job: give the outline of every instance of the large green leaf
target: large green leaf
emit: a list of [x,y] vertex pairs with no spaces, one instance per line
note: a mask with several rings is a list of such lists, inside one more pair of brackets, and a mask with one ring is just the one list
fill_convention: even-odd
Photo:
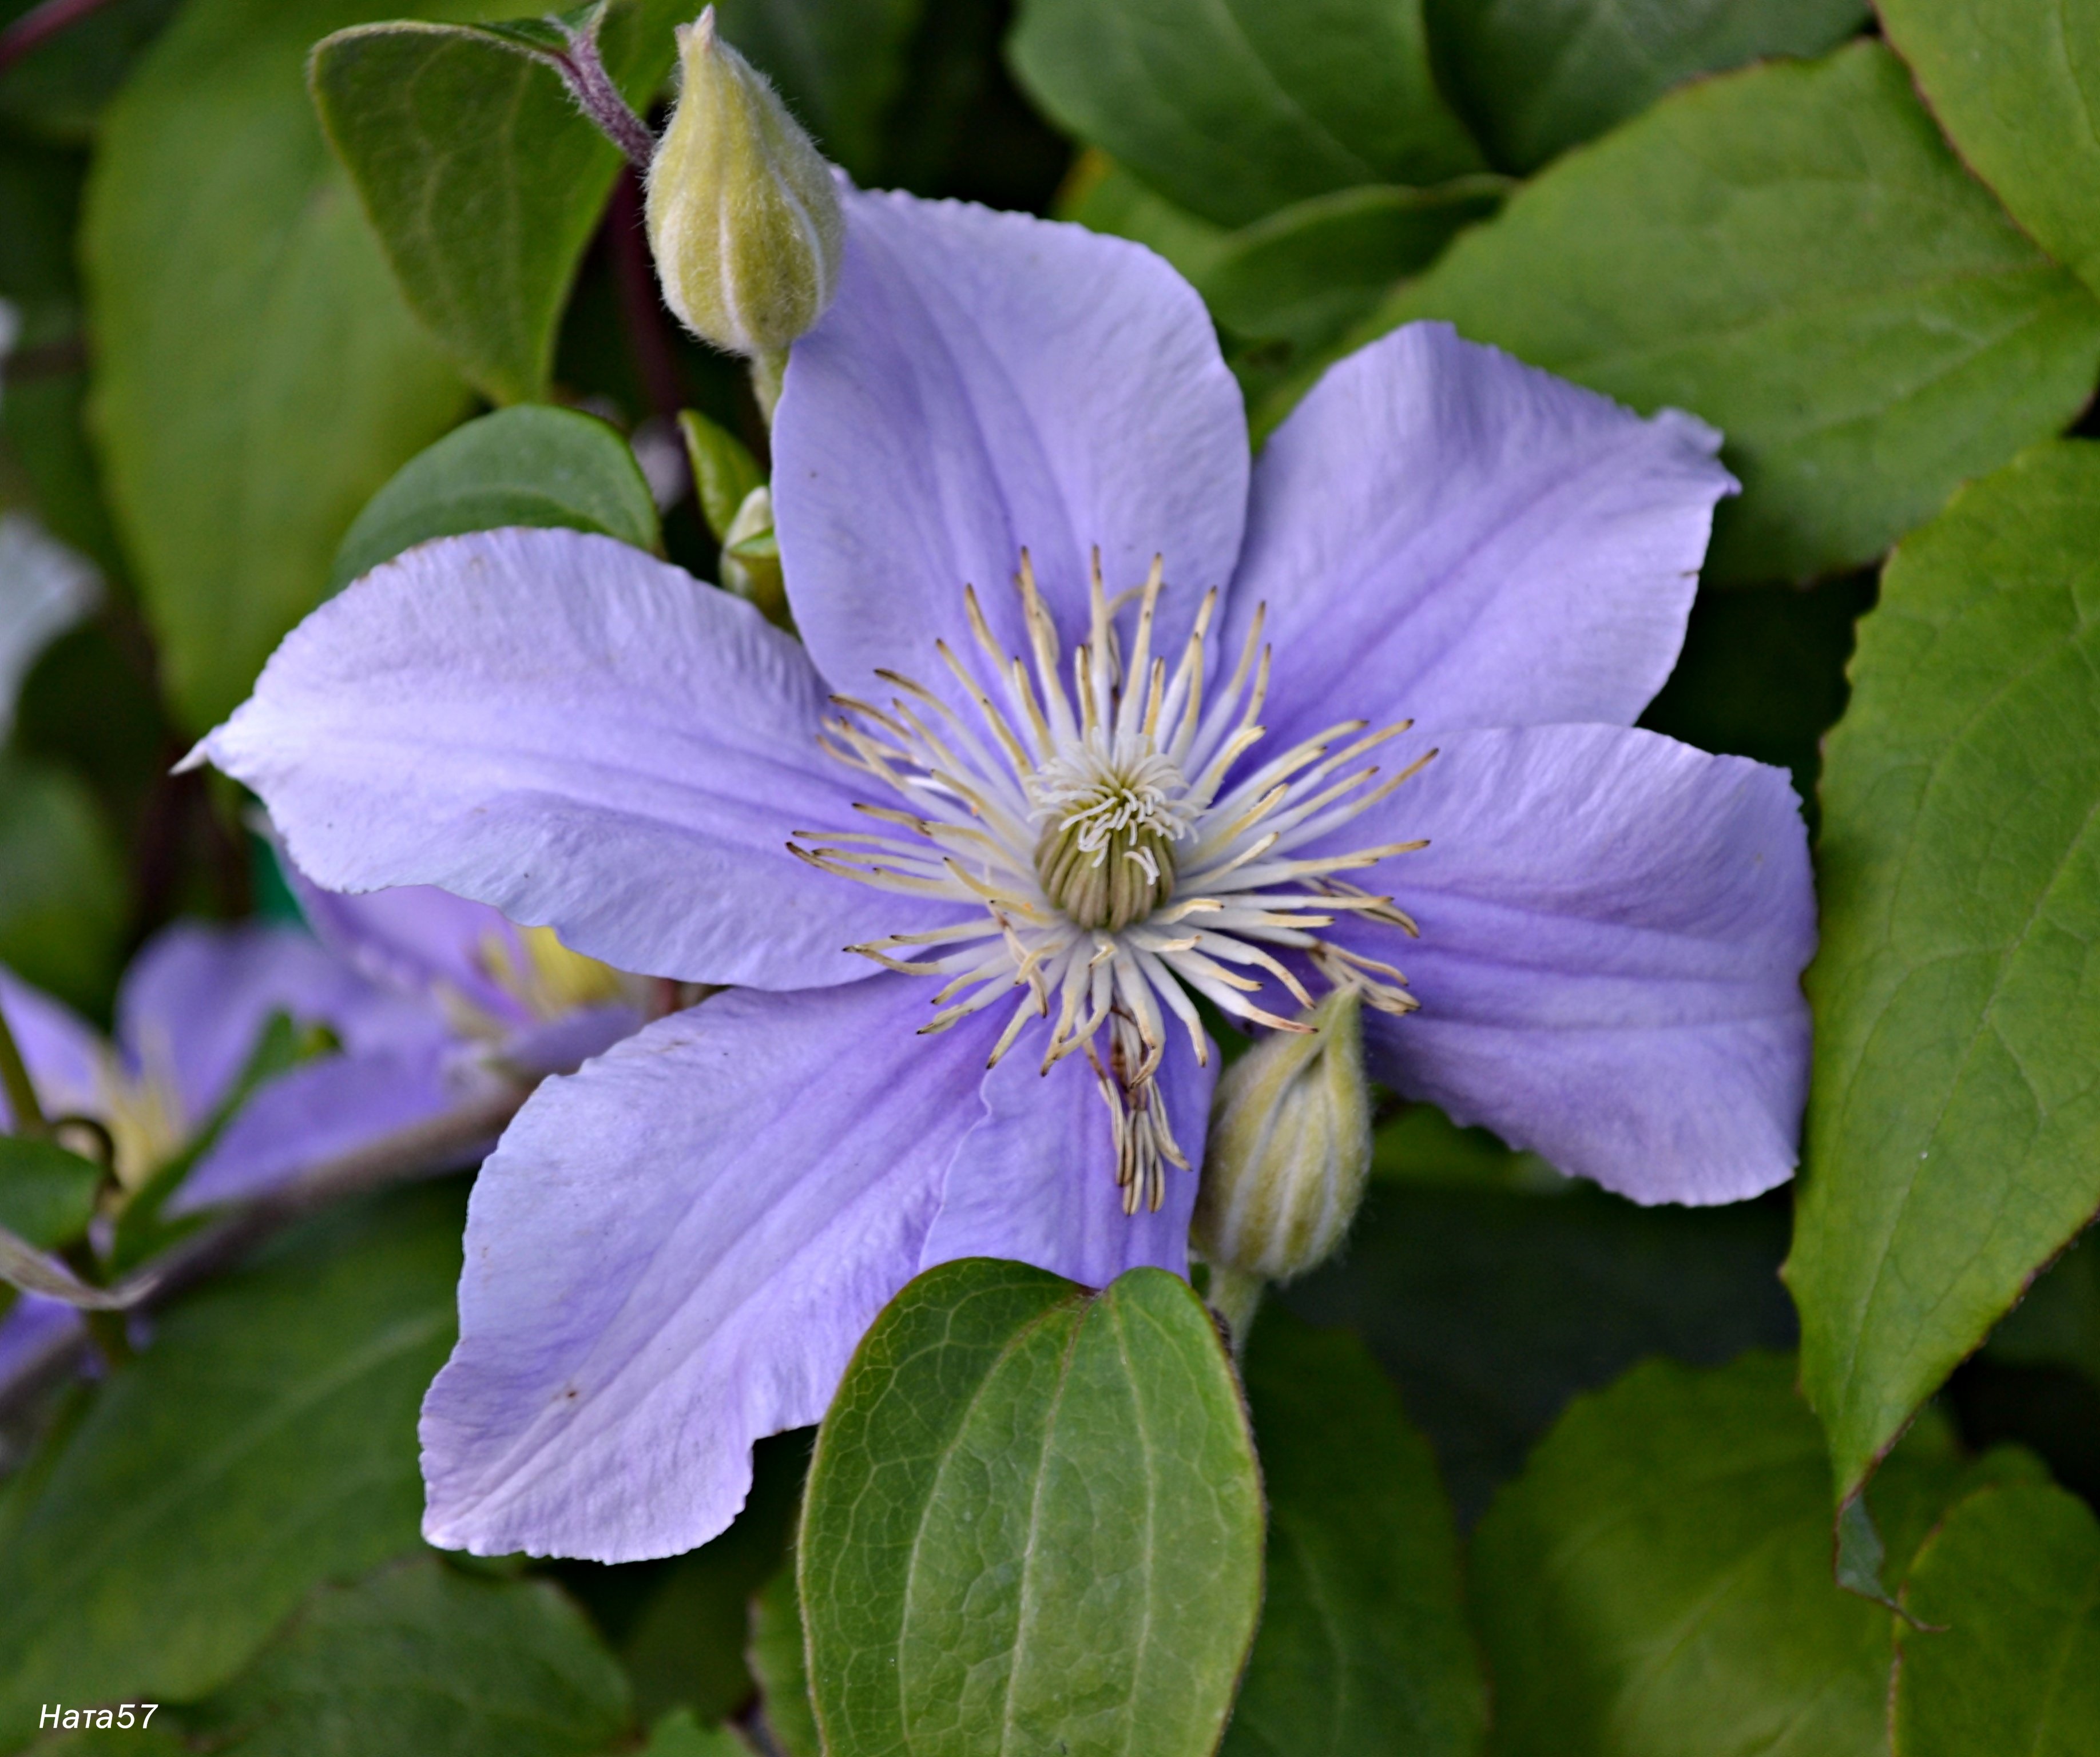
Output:
[[1198,214],[1226,225],[1244,225],[1300,199],[1370,183],[1425,184],[1481,168],[1478,149],[1434,88],[1418,0],[1307,0],[1284,7],[1246,0],[1026,0],[1009,52],[1021,79],[1051,115],[1081,138],[1105,149],[1158,190]]
[[470,1579],[427,1555],[387,1567],[352,1585],[321,1587],[241,1676],[183,1719],[216,1750],[248,1757],[593,1757],[630,1727],[628,1682],[577,1608],[551,1582]]
[[[890,144],[884,126],[903,97],[909,47],[925,8],[924,0],[720,0],[717,16],[723,36],[775,81],[798,119],[815,134],[825,152],[861,180],[867,180],[880,168]],[[912,93],[912,108],[924,107],[932,94]]]
[[1571,1185],[1532,1157],[1484,1144],[1467,1157],[1405,1130],[1407,1141],[1381,1134],[1387,1175],[1371,1188],[1346,1253],[1281,1296],[1301,1316],[1357,1330],[1396,1381],[1410,1417],[1429,1436],[1462,1518],[1477,1517],[1495,1486],[1518,1471],[1527,1453],[1576,1392],[1602,1387],[1643,1357],[1660,1352],[1696,1364],[1719,1363],[1753,1346],[1789,1347],[1796,1336],[1792,1312],[1776,1275],[1787,1240],[1785,1209],[1764,1202],[1706,1209],[1640,1207],[1592,1187]]
[[380,9],[385,0],[191,0],[106,114],[82,234],[97,370],[95,410],[113,503],[161,650],[170,702],[192,729],[209,725],[236,705],[276,641],[322,596],[335,547],[357,510],[400,465],[458,420],[470,400],[468,389],[406,307],[347,182],[331,159],[307,99],[302,65],[316,38]]
[[114,975],[126,925],[126,889],[121,865],[110,832],[92,795],[73,774],[51,765],[0,755],[0,962],[20,977],[85,1009],[97,1007]]
[[820,1433],[807,1490],[797,1557],[816,1709],[827,1751],[968,1754],[1208,1754],[1216,1746],[1255,1625],[1260,1589],[1261,1493],[1245,1415],[1218,1333],[1186,1283],[1155,1270],[1134,1270],[1098,1295],[1021,1265],[971,1259],[928,1271],[894,1299],[862,1343]]
[[2100,1751],[2100,1524],[2085,1503],[2052,1486],[2028,1484],[1986,1489],[1960,1502],[1920,1552],[1902,1596],[1920,1627],[1899,1627],[1900,1658],[1892,1705],[1892,1738],[1902,1757],[1978,1757],[2016,1751],[2031,1757],[2091,1757]]
[[[1515,1757],[1883,1757],[1894,1617],[1833,1583],[1827,1469],[1817,1425],[1793,1392],[1790,1358],[1754,1354],[1725,1368],[1701,1372],[1661,1362],[1641,1366],[1605,1392],[1579,1399],[1480,1523],[1472,1545],[1471,1592],[1493,1676],[1496,1753]],[[1942,1430],[1928,1425],[1877,1486],[1892,1555],[1901,1565],[1965,1477]]]
[[1451,1517],[1427,1445],[1407,1425],[1388,1380],[1359,1341],[1342,1331],[1317,1331],[1275,1308],[1264,1310],[1249,1341],[1245,1371],[1270,1508],[1263,1623],[1223,1749],[1224,1757],[1463,1757],[1480,1749],[1487,1716],[1478,1658],[1460,1604],[1456,1542]]
[[1902,545],[1885,570],[1880,607],[1861,623],[1851,709],[1828,742],[1822,846],[1822,947],[1808,980],[1817,1024],[1805,1164],[1788,1279],[1802,1314],[1803,1387],[1828,1427],[1840,1497],[1851,1494],[1913,1411],[2100,1205],[2100,1101],[2091,1074],[2100,1046],[2100,975],[2085,951],[2100,931],[2100,446],[2069,441],[2039,448],[1960,495],[1942,517]]
[[0,1556],[0,1728],[32,1728],[41,1702],[186,1698],[224,1683],[316,1582],[355,1573],[417,1545],[421,1500],[414,1433],[420,1397],[451,1342],[461,1208],[457,1190],[417,1191],[339,1213],[280,1242],[264,1261],[174,1307],[158,1318],[150,1348],[108,1380],[11,1517]]
[[1781,63],[1717,78],[1674,95],[1607,139],[1547,170],[1379,310],[1374,328],[1432,317],[1639,407],[1683,407],[1721,428],[1745,494],[1719,509],[1709,577],[1732,581],[1804,578],[1864,563],[1938,509],[1952,487],[2063,426],[2087,399],[2100,359],[2100,304],[2024,238],[1955,158],[1917,102],[1903,66],[1882,45],[1868,42],[1813,64]]
[[1398,280],[1427,266],[1460,230],[1494,213],[1505,191],[1500,178],[1464,178],[1427,192],[1379,184],[1311,198],[1229,235],[1195,284],[1218,322],[1247,341],[1286,345],[1276,363],[1283,366],[1325,346],[1362,318]]
[[344,537],[330,575],[332,591],[417,544],[444,535],[514,526],[567,527],[614,536],[645,550],[659,551],[661,539],[656,509],[630,447],[613,429],[593,417],[561,408],[529,407],[500,411],[458,428],[412,460],[370,500]]
[[[621,161],[619,152],[579,110],[554,69],[481,29],[407,21],[354,27],[317,46],[308,72],[315,104],[412,309],[466,377],[493,401],[507,403],[545,397],[563,303]],[[607,70],[631,99],[646,105],[675,56],[672,26],[686,15],[686,0],[612,0],[598,39]]]
[[1531,171],[1567,148],[1597,135],[1643,110],[1670,88],[1696,76],[1736,68],[1768,55],[1820,55],[1855,33],[1869,15],[1864,0],[1677,0],[1665,5],[1618,0],[1429,0],[1429,21],[1445,69],[1466,111],[1498,162],[1513,170]]
[[1964,157],[2037,240],[2100,292],[2100,0],[1880,0],[1883,29],[1908,61],[1935,115]]

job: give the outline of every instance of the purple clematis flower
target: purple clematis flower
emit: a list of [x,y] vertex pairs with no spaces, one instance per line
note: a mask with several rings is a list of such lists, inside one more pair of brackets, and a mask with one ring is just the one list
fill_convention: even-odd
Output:
[[[326,1027],[345,1051],[262,1084],[249,1102],[267,1103],[317,1068],[401,1055],[431,1040],[436,1024],[428,1012],[377,988],[306,935],[286,927],[179,923],[162,931],[135,958],[118,992],[114,1040],[107,1040],[63,1004],[0,970],[0,1000],[46,1116],[91,1117],[108,1131],[117,1182],[134,1192],[190,1145],[230,1099],[271,1017],[281,1012],[298,1025]],[[403,1095],[379,1090],[358,1116],[337,1112],[296,1161],[242,1147],[235,1135],[245,1111],[218,1137],[183,1188],[217,1156],[236,1180],[259,1186],[395,1125]],[[24,1294],[0,1323],[0,1383],[17,1355],[39,1353],[57,1332],[77,1332],[78,1315],[60,1302]],[[0,1095],[0,1128],[13,1129],[12,1112]]]
[[1785,775],[1630,728],[1674,665],[1724,473],[1713,431],[1674,412],[1648,420],[1433,325],[1397,332],[1335,367],[1251,465],[1241,401],[1193,290],[1138,246],[1017,215],[849,191],[847,254],[836,304],[792,354],[774,434],[776,524],[800,644],[730,597],[611,540],[562,531],[504,531],[429,544],[357,583],[287,638],[245,705],[201,748],[264,797],[298,862],[332,887],[430,883],[484,901],[620,967],[733,988],[539,1089],[485,1166],[470,1205],[459,1345],[425,1403],[426,1533],[448,1546],[629,1559],[686,1550],[724,1528],[743,1499],[754,1438],[818,1418],[868,1321],[921,1268],[966,1254],[1016,1257],[1095,1285],[1138,1263],[1181,1271],[1217,1058],[1193,1001],[1273,1029],[1331,983],[1364,990],[1379,1077],[1639,1200],[1732,1200],[1788,1177],[1804,1092],[1813,905],[1802,819]]
[[389,998],[400,1023],[384,1037],[302,1065],[260,1088],[228,1123],[168,1205],[174,1214],[264,1194],[302,1169],[463,1104],[499,1077],[532,1079],[572,1068],[639,1028],[644,1019],[642,983],[570,951],[547,929],[520,929],[493,909],[424,886],[346,896],[320,890],[287,860],[280,863],[320,943],[311,949]]

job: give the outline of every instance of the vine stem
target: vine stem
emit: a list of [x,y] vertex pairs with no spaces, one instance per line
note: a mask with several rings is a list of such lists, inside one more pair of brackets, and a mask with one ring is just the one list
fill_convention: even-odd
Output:
[[0,1007],[0,1090],[3,1089],[13,1120],[15,1132],[22,1135],[42,1136],[49,1131],[35,1089],[6,1016],[5,1007]]
[[45,0],[0,31],[0,73],[7,69],[52,37],[100,9],[108,0]]
[[625,99],[605,68],[598,49],[594,32],[570,31],[567,52],[547,56],[583,112],[617,146],[639,172],[646,173],[655,155],[656,138]]

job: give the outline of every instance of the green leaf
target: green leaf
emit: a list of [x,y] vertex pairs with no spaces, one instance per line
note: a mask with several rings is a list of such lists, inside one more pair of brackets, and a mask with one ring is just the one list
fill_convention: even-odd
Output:
[[2100,292],[2100,2],[2084,0],[1881,0],[1882,29],[1908,64],[1935,116],[1965,161],[2041,244]]
[[2050,1485],[1987,1489],[1958,1504],[1921,1551],[1903,1595],[1905,1606],[1925,1627],[1899,1627],[1899,1654],[1891,1717],[1894,1746],[1906,1757],[1962,1757],[2016,1750],[2036,1757],[2088,1757],[2100,1751],[2100,1524],[2084,1502]]
[[1264,1311],[1249,1340],[1245,1372],[1270,1509],[1263,1621],[1222,1751],[1225,1757],[1455,1757],[1480,1750],[1487,1718],[1483,1678],[1460,1603],[1457,1545],[1451,1516],[1427,1443],[1407,1425],[1389,1383],[1360,1342],[1343,1332],[1313,1330],[1273,1306]]
[[31,1726],[41,1702],[190,1698],[224,1683],[318,1581],[352,1574],[418,1544],[421,1504],[414,1431],[421,1396],[451,1343],[462,1203],[457,1188],[425,1188],[340,1212],[288,1236],[253,1267],[217,1283],[158,1316],[151,1347],[107,1380],[23,1504],[12,1508],[0,1554],[0,1727]]
[[[1884,1714],[1893,1650],[1890,1614],[1833,1583],[1827,1470],[1817,1425],[1792,1391],[1793,1362],[1760,1354],[1705,1372],[1661,1362],[1641,1366],[1605,1392],[1579,1398],[1481,1522],[1472,1544],[1471,1595],[1494,1678],[1497,1754],[1517,1757],[1887,1757]],[[1924,1457],[1891,1461],[1891,1488],[1916,1469],[1921,1490],[1942,1491],[1959,1477],[1942,1432],[1929,1427],[1919,1438]]]
[[[799,121],[814,133],[826,152],[862,182],[869,180],[885,161],[889,121],[903,98],[910,46],[925,7],[923,0],[720,0],[717,13],[722,36],[774,80]],[[912,94],[914,103],[924,103],[925,94]]]
[[[315,48],[308,73],[315,105],[412,308],[468,380],[497,403],[544,399],[563,305],[621,161],[618,150],[580,112],[553,68],[519,51],[492,30],[404,21],[355,27],[329,37]],[[675,51],[671,27],[686,15],[686,0],[613,0],[599,37],[607,70],[629,99],[645,104],[670,67]]]
[[797,1552],[815,1705],[827,1750],[939,1754],[1210,1754],[1219,1740],[1259,1609],[1262,1526],[1260,1485],[1238,1389],[1215,1328],[1186,1283],[1156,1270],[1133,1270],[1097,1296],[1023,1265],[967,1259],[928,1271],[898,1295],[862,1342],[818,1435]]
[[1752,1347],[1791,1347],[1796,1334],[1793,1313],[1776,1274],[1786,1244],[1785,1208],[1766,1201],[1716,1209],[1644,1208],[1549,1171],[1534,1157],[1514,1156],[1470,1135],[1456,1143],[1425,1139],[1423,1131],[1405,1145],[1414,1165],[1437,1152],[1420,1181],[1374,1182],[1343,1257],[1282,1292],[1282,1302],[1313,1323],[1344,1325],[1362,1335],[1398,1387],[1410,1418],[1429,1438],[1463,1521],[1479,1517],[1495,1486],[1518,1472],[1529,1451],[1577,1392],[1606,1385],[1644,1356],[1660,1352],[1695,1364],[1720,1363]]
[[756,1449],[753,1487],[743,1508],[726,1532],[664,1565],[662,1579],[618,1643],[620,1658],[634,1684],[638,1710],[646,1720],[677,1704],[690,1707],[707,1721],[722,1720],[750,1697],[755,1684],[745,1656],[753,1597],[780,1570],[796,1514],[807,1463],[808,1436],[805,1433],[768,1438]]
[[750,493],[766,480],[749,450],[733,434],[702,413],[688,409],[678,416],[697,498],[708,528],[718,544],[725,542],[737,513]]
[[752,1746],[726,1726],[702,1727],[687,1710],[680,1709],[664,1716],[652,1727],[648,1742],[638,1757],[752,1757]]
[[1627,4],[1626,0],[1430,0],[1429,15],[1442,69],[1498,164],[1529,173],[1571,146],[1598,135],[1646,108],[1667,90],[1692,78],[1776,55],[1816,57],[1856,33],[1870,15],[1865,0],[1678,0],[1670,5]]
[[1244,337],[1283,340],[1301,353],[1320,348],[1364,316],[1396,281],[1427,266],[1462,228],[1493,214],[1507,187],[1498,178],[1477,175],[1424,191],[1376,185],[1310,198],[1230,235],[1195,282],[1217,320]]
[[1880,607],[1861,622],[1851,709],[1828,742],[1821,856],[1822,947],[1808,980],[1817,1024],[1805,1166],[1787,1278],[1802,1315],[1803,1386],[1829,1430],[1839,1499],[1847,1499],[1915,1410],[2100,1205],[2100,1117],[2089,1074],[2100,1035],[2100,978],[2085,954],[2100,925],[2100,446],[2071,442],[2041,447],[1957,497],[1943,515],[1904,544],[1885,570]]
[[1427,184],[1482,168],[1479,151],[1436,91],[1430,71],[1419,0],[1308,0],[1285,7],[1242,0],[1026,0],[1008,52],[1022,82],[1057,122],[1125,164],[1143,181],[1197,215],[1229,226],[1243,225],[1307,197],[1371,183]]
[[1719,509],[1707,576],[1723,582],[1806,578],[1862,564],[1937,509],[1953,487],[2064,425],[2087,399],[2100,359],[2100,305],[2023,236],[1957,161],[1917,103],[1900,62],[1870,42],[1813,64],[1776,64],[1687,88],[1587,151],[1570,156],[1544,173],[1379,310],[1373,329],[1431,317],[1643,409],[1683,407],[1719,427],[1745,493]]
[[19,977],[83,1009],[95,1010],[107,992],[121,953],[128,901],[123,868],[109,830],[91,794],[73,774],[51,765],[0,755],[0,962]]
[[461,426],[410,460],[369,501],[342,539],[330,575],[331,592],[417,544],[444,535],[515,526],[567,527],[613,536],[642,549],[660,553],[660,532],[655,506],[630,447],[614,429],[593,416],[553,407],[530,407],[499,411]]
[[104,1176],[100,1167],[49,1140],[0,1134],[0,1225],[35,1247],[47,1249],[60,1246],[81,1235],[92,1215]]
[[470,393],[403,303],[381,253],[315,121],[302,73],[315,38],[377,8],[379,0],[190,0],[107,112],[89,196],[82,241],[96,350],[95,416],[113,504],[165,667],[165,680],[176,716],[192,729],[210,725],[237,703],[277,640],[323,596],[333,553],[355,513],[395,470],[464,414]]
[[1234,235],[1233,230],[1192,214],[1162,197],[1098,149],[1088,149],[1080,156],[1060,192],[1053,217],[1145,244],[1166,259],[1192,284],[1223,253]]
[[765,1728],[783,1757],[824,1757],[810,1695],[795,1565],[792,1561],[770,1581],[752,1603],[748,1660],[759,1688]]
[[426,1555],[385,1568],[351,1586],[321,1587],[240,1678],[183,1719],[219,1749],[250,1757],[592,1757],[629,1728],[628,1683],[576,1606],[552,1582],[473,1579]]

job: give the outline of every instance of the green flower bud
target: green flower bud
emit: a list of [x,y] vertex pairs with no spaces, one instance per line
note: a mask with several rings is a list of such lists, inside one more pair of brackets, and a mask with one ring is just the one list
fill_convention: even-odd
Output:
[[763,77],[718,37],[711,6],[692,26],[679,28],[682,93],[648,171],[646,226],[667,303],[694,333],[717,347],[756,359],[777,354],[817,323],[836,288],[845,224],[828,166]]
[[1273,1033],[1246,1052],[1220,1077],[1193,1225],[1193,1241],[1216,1279],[1287,1282],[1324,1262],[1339,1244],[1360,1204],[1371,1157],[1370,1105],[1363,1063],[1360,993],[1338,988],[1303,1019],[1310,1033]]
[[751,601],[775,623],[786,623],[787,604],[769,487],[762,484],[749,490],[722,537],[721,583],[725,588]]

